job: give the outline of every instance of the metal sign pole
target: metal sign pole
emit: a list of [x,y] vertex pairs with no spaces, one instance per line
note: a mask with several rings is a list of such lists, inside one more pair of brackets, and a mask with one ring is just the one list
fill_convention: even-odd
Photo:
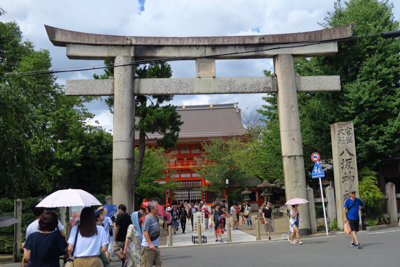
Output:
[[320,188],[321,192],[322,202],[324,217],[325,224],[326,228],[326,232],[327,236],[329,235],[328,231],[328,227],[327,222],[325,208],[324,199],[324,195],[323,190],[321,177],[319,178]]

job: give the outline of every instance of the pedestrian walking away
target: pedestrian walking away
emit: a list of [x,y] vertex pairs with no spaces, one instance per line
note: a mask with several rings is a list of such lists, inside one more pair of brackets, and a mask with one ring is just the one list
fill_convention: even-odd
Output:
[[300,245],[302,245],[303,244],[300,238],[299,231],[298,226],[299,228],[299,223],[301,219],[300,214],[298,208],[299,204],[295,204],[297,205],[292,205],[292,208],[290,212],[290,217],[289,222],[290,220],[290,225],[293,229],[293,233],[291,239],[291,243],[294,244],[295,244],[294,240],[296,236],[298,240]]
[[[97,209],[98,211],[101,210],[103,211],[104,219],[103,223],[102,224],[106,233],[110,236],[109,239],[110,243],[112,243],[111,242],[113,238],[112,225],[113,223],[110,217],[106,215],[107,213],[107,209],[102,206]],[[109,250],[108,250],[104,253],[106,253],[108,261],[111,261],[111,256]],[[109,243],[109,247],[110,245]]]
[[[105,219],[104,214],[104,209],[98,209],[95,214],[96,216],[96,221],[97,225],[98,225],[104,228],[103,223]],[[108,256],[105,253],[109,251],[107,249],[106,252],[104,252],[100,253],[100,259],[101,259],[104,266],[105,267],[110,267]],[[108,238],[109,235],[109,231],[106,231],[105,233]]]
[[145,218],[142,229],[143,231],[143,237],[141,245],[142,246],[141,251],[142,259],[141,263],[141,267],[152,267],[154,264],[157,267],[161,267],[162,263],[160,250],[158,248],[160,233],[159,227],[157,219],[158,209],[158,203],[150,202],[147,207],[149,214]]
[[344,217],[344,221],[345,225],[348,221],[349,222],[352,234],[352,239],[351,246],[355,246],[356,247],[361,248],[361,244],[359,242],[357,237],[357,233],[359,230],[359,210],[361,210],[364,205],[364,204],[360,199],[355,197],[356,193],[354,189],[349,191],[349,196],[350,196],[346,201],[344,205],[343,211]]
[[188,217],[188,215],[184,206],[183,205],[180,209],[179,215],[180,217],[180,222],[182,230],[182,234],[185,234],[186,226],[186,221]]
[[127,231],[128,228],[131,223],[131,218],[127,212],[126,214],[126,207],[123,203],[118,206],[118,215],[115,224],[114,239],[114,243],[112,251],[113,255],[114,254],[120,259],[122,263],[122,267],[125,267],[128,262],[127,261],[124,257],[122,253],[123,248],[124,250]]
[[60,266],[59,262],[59,258],[60,252],[66,251],[68,246],[64,236],[62,236],[58,230],[54,231],[55,228],[57,228],[58,220],[57,215],[53,212],[45,212],[40,218],[38,223],[39,227],[38,231],[30,234],[24,247],[24,262],[27,263],[29,262],[29,267],[35,267]]
[[74,260],[74,267],[103,267],[103,263],[99,257],[99,255],[107,250],[109,242],[108,236],[106,235],[103,227],[99,225],[96,225],[96,216],[94,211],[91,207],[87,207],[82,210],[80,217],[80,224],[72,227],[68,241],[68,251],[73,252]]
[[177,208],[174,204],[173,209],[171,213],[172,217],[172,225],[174,234],[176,234],[177,229],[178,231],[179,225],[179,213]]
[[[221,210],[221,206],[219,202],[216,203],[216,208],[213,214],[214,228],[214,233],[216,238],[216,242],[223,242],[222,239],[222,218],[221,216],[224,212]],[[219,240],[218,238],[219,235]]]
[[265,230],[267,233],[268,239],[271,240],[270,232],[274,232],[274,219],[272,214],[272,210],[270,206],[270,202],[267,202],[267,203],[266,207],[263,208],[262,213],[263,218],[265,222]]
[[242,224],[246,224],[244,216],[244,211],[245,209],[244,204],[240,203],[239,204],[239,213],[242,223]]
[[248,204],[244,211],[244,217],[246,218],[247,224],[247,230],[250,229],[252,229],[252,223],[251,210],[251,206],[252,205]]
[[131,217],[132,224],[128,227],[123,254],[126,259],[128,260],[127,267],[141,267],[141,245],[143,237],[142,226],[139,219],[143,217],[141,212],[134,212]]
[[210,213],[207,206],[205,205],[204,204],[203,209],[205,221],[205,227],[206,231],[208,229],[209,221],[209,215]]
[[192,230],[192,231],[194,230],[193,221],[193,214],[199,210],[195,207],[193,202],[192,201],[191,206],[189,209],[189,220],[191,220]]
[[238,228],[238,218],[236,212],[236,206],[237,205],[233,204],[230,209],[230,213],[233,221],[233,226],[232,224],[233,230],[239,229]]

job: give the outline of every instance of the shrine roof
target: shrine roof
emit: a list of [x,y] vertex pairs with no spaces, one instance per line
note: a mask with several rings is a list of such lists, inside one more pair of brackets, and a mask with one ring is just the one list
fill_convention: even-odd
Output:
[[[181,121],[183,121],[179,135],[179,139],[192,138],[206,138],[225,137],[241,135],[246,131],[242,123],[240,110],[237,105],[239,103],[233,103],[229,104],[201,105],[178,106],[177,111],[181,116]],[[156,134],[147,134],[149,139],[162,138],[162,135]],[[138,140],[139,132],[135,130],[135,140]]]

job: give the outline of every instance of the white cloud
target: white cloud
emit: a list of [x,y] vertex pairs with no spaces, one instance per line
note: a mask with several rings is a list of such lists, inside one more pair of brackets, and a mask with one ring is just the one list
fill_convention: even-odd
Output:
[[[269,34],[288,33],[320,30],[319,22],[323,22],[328,11],[333,11],[334,0],[310,0],[306,1],[292,0],[281,0],[277,1],[263,0],[151,0],[145,1],[144,10],[139,14],[141,5],[138,0],[88,0],[84,1],[70,0],[59,1],[49,0],[13,0],[2,2],[1,7],[8,13],[0,17],[3,22],[15,20],[19,25],[23,33],[24,38],[31,40],[37,49],[48,49],[51,55],[53,68],[57,69],[84,66],[102,65],[103,61],[68,60],[64,47],[55,47],[48,39],[44,24],[64,29],[92,33],[135,36],[211,36],[254,35],[259,34],[254,29],[259,29],[260,34]],[[240,77],[263,76],[263,69],[273,69],[272,61],[268,59],[256,60],[217,60],[217,77]],[[175,96],[173,103],[177,105],[192,104],[213,104],[238,102],[241,108],[254,107],[259,108],[263,104],[262,95],[225,95]],[[89,111],[93,112],[102,125],[108,129],[112,129],[112,117],[104,101],[95,100],[88,104]],[[171,62],[174,78],[195,78],[195,61],[185,61],[183,62]],[[65,73],[57,74],[59,83],[64,84],[66,79],[92,79],[93,73],[102,74],[103,70]],[[397,2],[393,13],[398,21],[400,12],[400,6]]]

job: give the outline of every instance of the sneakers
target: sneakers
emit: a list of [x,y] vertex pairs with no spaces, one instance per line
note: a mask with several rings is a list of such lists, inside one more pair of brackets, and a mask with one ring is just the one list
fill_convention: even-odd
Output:
[[271,237],[269,237],[269,240],[271,240]]
[[219,242],[223,242],[221,238],[219,241]]
[[355,244],[353,245],[359,248],[361,247],[361,244],[359,242],[358,244]]
[[351,242],[351,246],[356,246],[354,242]]
[[215,242],[218,242],[218,240],[217,238]]
[[123,264],[122,263],[122,267],[126,267],[128,263],[128,260],[125,260]]
[[300,242],[299,245],[302,245],[303,243],[304,242]]

